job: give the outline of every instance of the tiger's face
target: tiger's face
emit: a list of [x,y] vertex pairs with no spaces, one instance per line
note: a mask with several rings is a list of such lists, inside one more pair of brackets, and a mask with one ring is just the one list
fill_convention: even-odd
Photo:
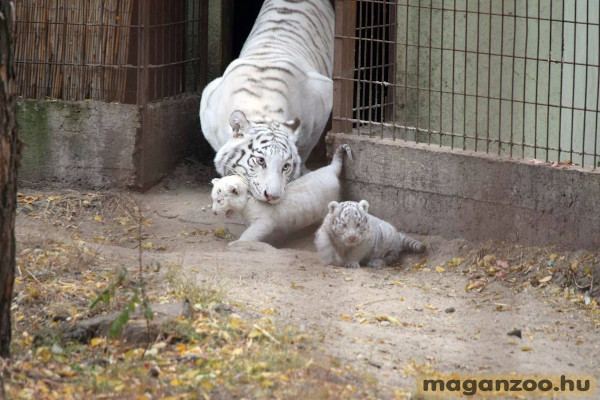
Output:
[[369,204],[365,199],[358,202],[348,201],[339,203],[334,201],[329,203],[329,214],[331,225],[331,232],[339,242],[348,247],[356,246],[368,238],[369,230],[368,210]]
[[249,190],[256,199],[272,203],[278,203],[284,196],[287,183],[299,177],[301,168],[301,159],[297,150],[296,143],[299,131],[300,121],[296,120],[282,123],[272,121],[252,123],[247,121],[245,115],[240,111],[234,111],[230,119],[230,123],[233,130],[233,138],[219,150],[215,159],[217,170],[222,176],[232,172],[247,178]]
[[231,175],[220,179],[216,178],[212,180],[213,188],[211,194],[213,201],[212,210],[215,215],[225,214],[226,218],[230,218],[235,214],[239,212],[244,208],[247,201],[247,190],[243,178],[236,175]]

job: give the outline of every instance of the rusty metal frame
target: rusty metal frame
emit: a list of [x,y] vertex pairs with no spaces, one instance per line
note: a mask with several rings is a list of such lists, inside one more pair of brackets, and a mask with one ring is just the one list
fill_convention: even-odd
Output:
[[[600,18],[589,11],[595,0],[571,3],[552,0],[542,9],[539,2],[520,0],[482,3],[476,0],[435,2],[431,0],[336,0],[336,14],[333,131],[410,140],[513,157],[539,159],[544,162],[569,162],[575,158],[582,167],[600,168],[599,126],[600,114],[599,55],[593,56],[589,49],[600,42]],[[388,99],[380,92],[373,98],[369,91],[388,86]],[[373,34],[383,26],[391,32],[383,37]],[[379,52],[384,44],[391,47],[384,57]],[[558,49],[558,36],[562,34],[562,49]],[[397,22],[399,9],[404,17]],[[392,69],[387,76],[380,70]],[[376,107],[383,107],[383,111],[372,112]]]

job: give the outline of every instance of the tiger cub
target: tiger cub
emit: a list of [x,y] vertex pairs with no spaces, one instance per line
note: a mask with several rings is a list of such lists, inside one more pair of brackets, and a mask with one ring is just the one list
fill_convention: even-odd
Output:
[[423,252],[425,248],[424,244],[415,239],[397,231],[392,225],[368,213],[369,204],[365,199],[358,202],[348,201],[340,203],[333,201],[328,204],[329,211],[322,224],[316,233],[315,242],[320,260],[325,265],[341,265],[348,268],[359,268],[361,264],[376,268],[380,268],[397,260],[399,253],[405,250],[413,252]]
[[248,226],[237,241],[262,241],[275,232],[291,233],[321,221],[327,212],[327,203],[340,198],[340,186],[339,177],[342,169],[344,152],[352,159],[350,147],[344,143],[336,151],[331,164],[309,173],[290,183],[285,198],[278,203],[272,204],[262,202],[256,199],[249,193],[247,184],[243,177],[235,174],[218,179],[213,179],[212,197],[213,201],[213,211],[215,215],[224,213],[227,218],[240,213]]

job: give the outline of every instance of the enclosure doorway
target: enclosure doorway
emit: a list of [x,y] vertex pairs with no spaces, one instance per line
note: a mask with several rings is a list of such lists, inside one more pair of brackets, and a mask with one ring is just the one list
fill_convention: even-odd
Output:
[[231,43],[232,49],[231,54],[233,59],[238,57],[244,43],[250,32],[262,5],[265,0],[233,0],[232,23],[232,32]]

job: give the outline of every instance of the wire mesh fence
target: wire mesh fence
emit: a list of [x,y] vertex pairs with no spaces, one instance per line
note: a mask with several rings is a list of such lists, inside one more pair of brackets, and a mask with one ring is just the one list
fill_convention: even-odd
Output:
[[16,2],[16,20],[17,39],[15,48],[18,92],[23,97],[37,99],[83,100],[87,99],[138,104],[188,92],[198,92],[205,73],[206,33],[208,11],[207,0],[25,0]]
[[336,46],[340,49],[336,54],[334,125],[340,131],[409,140],[509,156],[577,164],[596,168],[600,166],[599,74],[600,66],[600,2],[596,0],[372,0],[343,1],[337,0]]

